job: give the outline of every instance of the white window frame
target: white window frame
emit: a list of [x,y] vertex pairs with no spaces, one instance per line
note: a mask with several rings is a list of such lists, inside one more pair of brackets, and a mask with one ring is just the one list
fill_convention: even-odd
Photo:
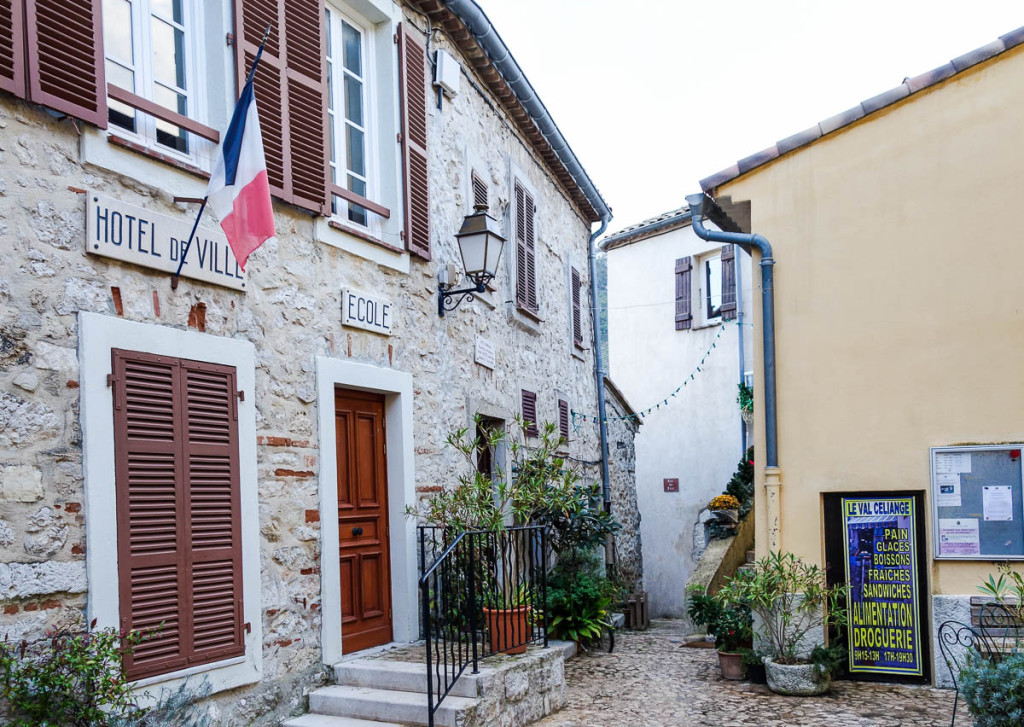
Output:
[[[206,3],[201,0],[181,0],[183,4],[183,23],[185,30],[185,75],[188,118],[207,125],[208,113],[208,92],[206,80],[208,73],[199,70],[209,70],[204,53],[204,41],[208,32]],[[159,143],[156,131],[158,119],[146,112],[135,110],[136,128],[135,133],[108,121],[108,133],[206,172],[211,172],[217,145],[212,142],[186,130],[189,151],[185,153]],[[150,20],[154,14],[149,0],[128,0],[132,6],[132,36],[134,63],[128,64],[122,59],[108,57],[110,61],[126,67],[130,65],[134,73],[134,88],[128,90],[156,104],[153,88],[157,84],[152,65],[152,48]],[[104,45],[104,61],[108,60],[107,49]]]
[[87,549],[88,621],[97,620],[97,628],[120,628],[119,578],[117,556],[116,519],[115,450],[113,395],[106,378],[111,372],[111,349],[116,348],[234,366],[238,388],[251,394],[238,403],[240,497],[244,618],[252,630],[244,634],[245,655],[141,679],[132,684],[141,691],[135,695],[146,705],[156,699],[151,689],[147,699],[144,688],[157,685],[174,691],[191,675],[204,675],[215,693],[258,682],[262,675],[262,606],[256,452],[255,373],[255,347],[249,342],[85,312],[79,312],[79,348]]
[[[336,185],[347,189],[348,171],[344,161],[347,157],[347,136],[344,132],[347,122],[344,116],[344,69],[341,54],[342,46],[341,21],[347,22],[361,34],[361,57],[363,93],[363,112],[364,156],[366,183],[366,198],[372,201],[380,200],[380,164],[378,152],[379,135],[377,87],[375,70],[376,40],[371,24],[357,14],[335,2],[326,2],[328,16],[325,22],[331,23],[329,35],[334,48],[327,50],[332,61],[331,94],[337,109],[328,108],[328,121],[333,138],[337,161],[333,163],[328,159],[329,168],[338,175]],[[382,228],[380,217],[371,211],[366,211],[366,225],[351,220],[348,215],[350,203],[338,197],[333,198],[337,211],[332,214],[332,219],[343,225],[366,231],[373,236],[379,236]]]
[[[695,286],[691,284],[691,289],[696,289],[698,294],[695,302],[699,307],[699,313],[694,318],[694,322],[699,324],[697,327],[715,325],[721,321],[721,314],[722,294],[720,293],[718,304],[719,314],[714,316],[708,316],[708,299],[710,292],[708,288],[707,265],[710,261],[721,258],[721,253],[718,249],[696,256],[696,263],[691,274],[697,278]],[[693,310],[694,301],[691,299],[691,310]],[[721,282],[721,267],[718,274]]]

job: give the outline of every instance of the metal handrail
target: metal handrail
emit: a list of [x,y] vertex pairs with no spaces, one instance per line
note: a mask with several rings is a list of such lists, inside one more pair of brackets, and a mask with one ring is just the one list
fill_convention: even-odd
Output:
[[[496,531],[462,531],[448,543],[445,529],[420,525],[419,531],[422,625],[426,654],[428,713],[428,725],[433,726],[435,713],[470,664],[474,674],[479,672],[479,659],[496,653],[517,653],[530,644],[548,643],[542,608],[546,597],[546,574],[549,558],[546,528],[539,526],[518,526]],[[500,619],[508,620],[508,625],[501,626]]]

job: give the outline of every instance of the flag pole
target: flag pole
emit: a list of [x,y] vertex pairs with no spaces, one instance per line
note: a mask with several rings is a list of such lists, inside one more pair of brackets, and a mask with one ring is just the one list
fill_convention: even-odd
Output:
[[[177,289],[182,268],[185,263],[187,254],[189,250],[207,203],[208,196],[204,196],[201,206],[187,241],[182,248],[177,269],[171,280],[171,287],[173,291]],[[264,49],[266,43],[272,31],[272,25],[268,24],[253,62],[246,80],[246,85],[253,82],[256,69]]]

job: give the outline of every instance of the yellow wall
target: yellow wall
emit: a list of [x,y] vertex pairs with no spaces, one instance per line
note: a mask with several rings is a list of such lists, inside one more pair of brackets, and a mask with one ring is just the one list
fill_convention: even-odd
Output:
[[[920,540],[932,553],[929,447],[970,443],[1021,442],[1024,436],[1024,54],[1018,48],[712,191],[752,202],[752,229],[770,239],[775,251],[781,498],[781,547],[816,563],[823,561],[822,491],[925,490],[926,532]],[[991,563],[932,562],[931,585],[934,593],[974,594],[982,575],[995,570]],[[763,483],[764,421],[757,422],[757,550],[763,556],[768,544]],[[759,291],[755,289],[756,407],[763,417]],[[744,279],[760,283],[760,271],[755,261],[753,276]]]

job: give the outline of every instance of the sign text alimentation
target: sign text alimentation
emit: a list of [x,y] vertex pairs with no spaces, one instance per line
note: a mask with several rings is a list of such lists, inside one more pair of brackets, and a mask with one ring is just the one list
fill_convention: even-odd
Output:
[[[194,222],[193,214],[185,214],[179,217],[162,214],[97,193],[89,192],[87,208],[86,252],[173,274],[178,268],[180,257]],[[245,275],[238,265],[225,236],[219,232],[199,226],[181,270],[181,276],[238,290],[245,290]]]

